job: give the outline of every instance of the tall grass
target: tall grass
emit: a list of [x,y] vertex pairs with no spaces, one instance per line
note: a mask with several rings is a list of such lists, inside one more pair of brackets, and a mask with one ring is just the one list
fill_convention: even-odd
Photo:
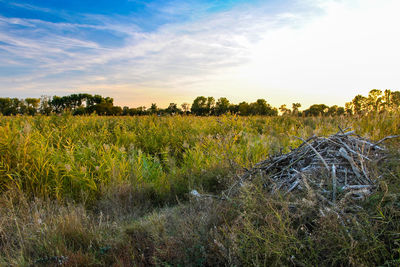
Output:
[[207,191],[215,191],[224,187],[227,177],[231,177],[241,168],[250,166],[272,153],[286,152],[289,148],[297,145],[299,141],[292,138],[292,136],[306,137],[312,134],[326,135],[337,131],[337,127],[352,127],[359,133],[376,140],[387,134],[399,133],[399,114],[382,114],[359,118],[350,117],[328,118],[256,117],[241,117],[227,116],[219,118],[211,117],[107,117],[74,117],[70,116],[36,117],[0,117],[0,184],[3,191],[14,188],[30,196],[62,200],[69,199],[85,203],[90,203],[96,200],[111,187],[120,184],[128,185],[143,195],[144,191],[152,201],[161,202],[173,200],[177,197],[181,197],[190,189],[195,187]]
[[[350,238],[339,224],[330,219],[325,222],[303,222],[298,225],[283,201],[266,197],[256,185],[239,199],[227,204],[199,203],[184,204],[191,189],[216,194],[228,186],[243,170],[273,154],[287,152],[301,142],[292,136],[328,135],[338,131],[338,125],[342,128],[351,127],[359,134],[377,140],[387,135],[400,134],[400,113],[369,114],[363,117],[320,117],[310,118],[280,117],[239,117],[233,116],[211,117],[178,116],[170,117],[100,117],[96,116],[76,117],[70,116],[0,117],[0,201],[2,205],[0,227],[0,265],[27,265],[40,262],[51,264],[60,255],[67,255],[72,265],[108,265],[112,263],[122,266],[147,264],[166,265],[189,265],[196,266],[226,264],[240,265],[297,264],[314,265],[319,263],[343,265],[373,262],[381,264],[384,258],[397,263],[399,250],[393,240],[399,236],[398,207],[393,204],[398,197],[400,173],[398,161],[392,160],[382,167],[386,191],[382,189],[368,202],[369,212],[363,215],[369,223],[361,226],[354,225],[355,235]],[[306,224],[319,224],[315,229],[319,236],[308,237],[300,227]],[[325,251],[326,247],[319,245],[329,240],[320,236],[328,237],[334,249]],[[362,234],[374,241],[353,243]],[[160,212],[156,209],[178,203],[178,206]],[[335,253],[344,253],[352,262],[336,257]],[[369,246],[374,249],[371,257],[363,251]],[[392,141],[395,155],[398,148],[396,141]],[[385,226],[378,236],[373,232]],[[392,204],[386,206],[381,203],[387,200]],[[141,218],[137,218],[150,211],[154,212]],[[266,214],[272,219],[266,220]]]

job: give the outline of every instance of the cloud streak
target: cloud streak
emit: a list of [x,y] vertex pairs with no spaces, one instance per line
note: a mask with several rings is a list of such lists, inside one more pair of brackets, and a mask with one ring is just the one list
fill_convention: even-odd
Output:
[[[398,2],[389,0],[377,1],[363,0],[344,3],[337,1],[292,1],[289,6],[279,7],[268,5],[242,5],[227,10],[210,13],[201,12],[191,19],[180,22],[165,23],[153,31],[144,31],[131,16],[108,16],[92,14],[85,15],[89,23],[52,22],[36,19],[0,17],[0,75],[0,93],[5,96],[38,96],[42,94],[64,94],[84,91],[113,96],[118,104],[134,106],[155,102],[165,106],[171,101],[189,101],[198,95],[227,96],[235,101],[266,98],[275,105],[290,101],[308,104],[316,101],[341,103],[353,96],[347,92],[346,98],[337,94],[340,87],[346,90],[369,90],[371,86],[398,86],[399,79],[393,75],[393,69],[399,67],[398,40],[395,36],[399,33],[395,26],[400,24],[394,13]],[[172,2],[163,8],[165,13],[186,13],[190,7]],[[379,15],[379,21],[371,21],[371,17]],[[380,40],[389,41],[384,46]]]

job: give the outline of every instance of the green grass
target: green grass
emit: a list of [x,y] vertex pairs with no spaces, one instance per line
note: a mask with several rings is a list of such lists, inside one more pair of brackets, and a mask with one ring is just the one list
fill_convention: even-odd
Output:
[[344,226],[333,216],[322,219],[315,216],[315,210],[305,206],[302,212],[292,214],[283,196],[268,196],[256,182],[236,199],[222,203],[210,200],[206,203],[189,199],[188,192],[193,189],[206,193],[217,194],[228,187],[243,170],[273,154],[286,152],[300,143],[294,136],[306,138],[313,134],[328,135],[338,131],[338,127],[352,127],[358,134],[376,140],[388,135],[400,134],[400,113],[396,112],[356,117],[326,117],[306,118],[284,117],[238,117],[234,116],[210,117],[179,116],[173,117],[100,117],[96,116],[78,117],[67,116],[0,117],[0,265],[27,266],[37,264],[52,266],[62,256],[67,257],[66,266],[126,266],[151,264],[160,266],[271,265],[377,265],[394,266],[400,263],[400,218],[399,193],[400,185],[399,140],[390,140],[391,156],[377,167],[382,176],[379,190],[364,203],[362,212],[349,216],[349,224]]

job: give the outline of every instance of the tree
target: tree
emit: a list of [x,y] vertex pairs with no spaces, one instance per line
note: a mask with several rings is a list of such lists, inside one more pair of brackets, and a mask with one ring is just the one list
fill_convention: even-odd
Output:
[[391,108],[391,91],[387,89],[384,92],[382,107],[385,110],[390,110]]
[[39,110],[41,114],[46,115],[50,115],[52,111],[51,102],[51,97],[49,96],[42,95],[40,99],[40,105]]
[[167,109],[166,108],[166,112],[169,114],[173,114],[172,115],[181,113],[181,110],[176,106],[178,105],[174,103],[170,103]]
[[345,104],[345,111],[347,115],[353,115],[353,104],[352,102],[348,102],[346,103]]
[[229,100],[227,98],[223,97],[219,98],[215,106],[215,114],[217,115],[221,115],[226,113],[229,112],[230,104]]
[[352,101],[352,105],[353,111],[354,114],[358,114],[359,115],[367,111],[367,98],[361,95],[357,95]]
[[156,104],[157,103],[152,103],[150,108],[149,111],[150,114],[156,114],[158,111],[159,110]]
[[199,116],[206,115],[207,111],[207,98],[203,96],[199,96],[194,100],[192,105],[191,108],[191,112],[194,114]]
[[215,101],[214,97],[207,97],[206,110],[206,115],[208,115],[212,114],[213,111],[215,106]]
[[337,116],[343,116],[346,112],[345,113],[345,108],[343,107],[338,107],[336,113]]
[[89,107],[90,113],[96,112],[96,114],[101,115],[112,115],[112,110],[113,106],[112,103],[103,102],[101,103],[100,103],[90,107],[90,109]]
[[3,111],[1,112],[5,115],[16,115],[19,113],[21,105],[22,100],[21,102],[18,98],[6,98],[5,104],[6,104]]
[[383,97],[382,96],[382,91],[378,89],[372,89],[369,93],[367,100],[368,107],[369,111],[379,111],[382,104]]
[[301,104],[299,103],[292,103],[292,114],[297,116],[299,113],[299,109],[301,106]]
[[230,104],[229,108],[229,112],[232,114],[238,114],[239,112],[239,106],[240,105]]
[[40,99],[36,98],[26,98],[25,101],[27,104],[27,114],[31,115],[32,116],[36,114],[37,113],[40,102]]
[[62,98],[58,96],[53,96],[52,100],[50,101],[50,105],[55,113],[61,113],[63,111],[64,107]]
[[328,116],[335,116],[337,111],[338,106],[336,105],[329,107],[327,113]]
[[255,115],[259,115],[274,116],[278,115],[278,111],[276,108],[272,108],[266,101],[265,99],[259,99],[255,102],[250,104],[250,114]]
[[332,116],[339,116],[344,115],[345,111],[346,110],[342,107],[340,107],[336,105],[329,107],[327,114],[327,115]]
[[187,114],[190,110],[190,104],[188,103],[185,103],[181,104],[181,107],[184,113]]
[[384,92],[383,100],[383,104],[382,105],[384,110],[392,110],[397,109],[400,105],[400,93],[399,91],[395,91],[393,92],[390,90],[386,89]]
[[246,102],[242,102],[238,104],[238,113],[243,116],[247,116],[250,115],[250,105]]
[[68,99],[70,109],[73,111],[78,108],[81,107],[82,103],[82,96],[77,94],[73,94],[67,97]]
[[111,111],[111,112],[106,115],[109,115],[118,116],[122,115],[122,111],[123,112],[121,107],[119,106],[112,106]]
[[131,114],[129,114],[129,109],[131,109],[127,106],[124,106],[122,109],[122,114],[123,116],[127,116]]
[[282,115],[289,115],[291,114],[291,110],[286,107],[286,104],[284,104],[280,106],[279,110],[281,111]]
[[135,112],[137,113],[134,115],[147,115],[148,113],[146,112],[146,108],[145,106],[141,106],[135,109],[137,110]]
[[11,115],[9,114],[9,110],[11,107],[11,99],[9,98],[0,98],[0,113],[4,115]]
[[304,111],[304,112],[306,116],[320,116],[325,115],[326,112],[328,112],[329,108],[327,105],[323,104],[315,104],[308,107],[310,108]]
[[398,109],[400,106],[400,91],[395,91],[391,93],[391,105],[393,109]]

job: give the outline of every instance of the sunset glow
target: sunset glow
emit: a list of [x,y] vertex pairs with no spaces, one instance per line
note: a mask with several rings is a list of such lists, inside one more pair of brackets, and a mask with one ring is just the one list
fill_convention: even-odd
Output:
[[399,0],[283,0],[218,1],[214,0],[90,1],[24,1],[10,1],[0,0],[0,97],[39,97],[43,95],[62,95],[85,92],[113,97],[116,104],[123,106],[149,106],[152,102],[165,107],[171,102],[177,103],[190,102],[198,95],[221,97],[226,97],[235,103],[263,98],[274,106],[299,102],[305,107],[315,103],[343,105],[357,94],[367,94],[372,88],[399,90],[400,80],[400,17],[397,13],[400,8]]

